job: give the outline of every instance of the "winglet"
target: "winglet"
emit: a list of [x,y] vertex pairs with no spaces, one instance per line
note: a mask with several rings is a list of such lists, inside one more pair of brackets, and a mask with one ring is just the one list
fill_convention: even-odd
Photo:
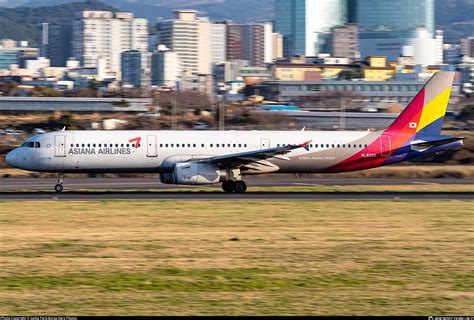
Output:
[[312,143],[312,140],[311,140],[309,141],[308,141],[300,145],[300,147],[305,148],[308,152],[310,148],[310,144]]

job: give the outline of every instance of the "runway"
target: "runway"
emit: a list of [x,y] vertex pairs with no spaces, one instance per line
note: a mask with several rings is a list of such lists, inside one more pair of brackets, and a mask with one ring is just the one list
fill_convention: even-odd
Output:
[[470,200],[474,199],[474,192],[250,192],[243,194],[228,194],[221,192],[67,192],[59,194],[51,192],[0,192],[0,199],[5,200],[85,200],[89,201],[108,200],[175,200],[226,201],[249,200],[276,200],[280,201],[299,200]]
[[264,192],[252,191],[252,187],[268,187],[273,186],[286,187],[323,186],[364,186],[415,185],[425,186],[434,185],[463,185],[474,184],[474,180],[470,179],[322,179],[311,177],[270,177],[250,177],[246,179],[250,190],[244,194],[227,194],[221,191],[220,184],[205,188],[206,192],[196,192],[196,187],[169,185],[160,184],[157,179],[113,178],[65,179],[65,193],[56,193],[51,191],[56,181],[55,179],[0,179],[0,200],[203,200],[224,200],[228,201],[243,200],[470,200],[474,199],[474,192],[430,192],[414,192],[362,192],[346,191],[328,192],[324,191],[290,192]]
[[[302,176],[298,178],[294,176],[290,176],[282,177],[275,176],[273,177],[246,177],[245,180],[250,188],[255,187],[268,187],[272,186],[276,187],[305,186],[342,186],[365,185],[427,185],[440,184],[463,185],[474,184],[474,179],[355,179],[339,178],[333,179]],[[174,189],[178,188],[191,191],[196,187],[160,184],[159,179],[141,178],[102,178],[70,179],[66,178],[64,182],[65,190],[112,191],[120,191],[129,190],[138,191],[161,190]],[[5,178],[0,180],[0,191],[52,191],[57,179],[27,178]],[[220,185],[208,186],[220,190]]]

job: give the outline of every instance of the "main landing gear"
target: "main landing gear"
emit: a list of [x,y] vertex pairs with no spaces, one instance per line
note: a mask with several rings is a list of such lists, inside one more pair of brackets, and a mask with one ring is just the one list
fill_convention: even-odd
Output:
[[240,180],[236,181],[232,180],[226,180],[228,181],[224,181],[222,185],[222,189],[227,193],[233,193],[231,192],[240,193],[245,193],[247,190],[247,185],[245,182],[245,181]]
[[63,191],[63,181],[64,175],[60,173],[58,173],[57,176],[57,183],[54,188],[57,193],[59,193]]

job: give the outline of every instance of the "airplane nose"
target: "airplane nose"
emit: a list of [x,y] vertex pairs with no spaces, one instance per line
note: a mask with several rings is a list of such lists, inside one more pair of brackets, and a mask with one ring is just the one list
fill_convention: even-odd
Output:
[[5,159],[8,165],[13,166],[11,167],[16,167],[16,162],[17,154],[16,150],[12,150],[14,151],[9,152],[6,157]]

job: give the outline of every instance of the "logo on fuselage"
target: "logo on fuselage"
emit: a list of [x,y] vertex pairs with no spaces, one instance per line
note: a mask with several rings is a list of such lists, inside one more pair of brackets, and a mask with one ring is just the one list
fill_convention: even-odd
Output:
[[79,155],[83,154],[87,155],[102,154],[111,154],[109,155],[122,154],[127,155],[132,153],[132,147],[137,149],[140,147],[141,137],[137,137],[129,140],[129,143],[131,143],[131,149],[128,145],[124,147],[124,144],[114,144],[110,144],[110,146],[106,146],[102,147],[99,143],[99,147],[93,146],[92,148],[89,143],[88,147],[73,147],[69,149],[68,154],[71,155]]

